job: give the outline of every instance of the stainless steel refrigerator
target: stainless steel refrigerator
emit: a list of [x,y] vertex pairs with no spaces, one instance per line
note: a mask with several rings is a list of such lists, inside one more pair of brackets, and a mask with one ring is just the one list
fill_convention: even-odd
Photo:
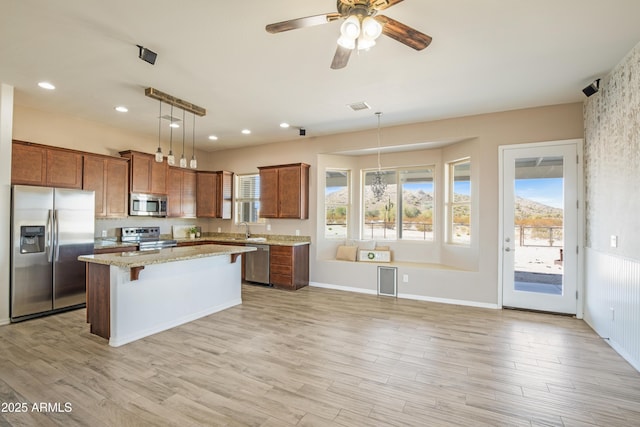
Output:
[[94,191],[89,191],[16,185],[12,187],[11,238],[11,321],[18,321],[45,314],[83,306],[86,302],[85,283],[85,263],[77,260],[78,255],[93,254],[94,246]]

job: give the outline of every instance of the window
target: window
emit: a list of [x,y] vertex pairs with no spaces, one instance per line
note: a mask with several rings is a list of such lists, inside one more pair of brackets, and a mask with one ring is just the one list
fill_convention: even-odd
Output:
[[447,235],[449,243],[469,245],[471,240],[471,161],[466,159],[449,164],[448,173],[447,216],[448,220]]
[[348,227],[350,207],[350,171],[346,170],[327,170],[325,174],[325,238],[340,238],[345,239],[348,235]]
[[[434,211],[434,166],[377,171],[365,171],[363,177],[363,230],[362,237],[366,239],[387,240],[394,240],[398,239],[407,240],[433,241]],[[379,197],[374,194],[374,184],[378,174],[386,187]]]
[[246,222],[249,223],[260,223],[265,221],[259,218],[260,200],[260,179],[259,174],[251,174],[249,175],[237,175],[236,196],[236,223]]

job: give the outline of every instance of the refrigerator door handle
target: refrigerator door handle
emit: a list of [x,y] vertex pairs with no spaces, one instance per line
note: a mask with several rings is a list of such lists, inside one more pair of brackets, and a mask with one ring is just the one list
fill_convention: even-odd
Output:
[[47,218],[45,236],[46,239],[45,244],[45,249],[48,262],[52,262],[53,256],[53,247],[52,249],[53,241],[53,231],[52,227],[53,217],[53,210],[48,210],[48,214]]
[[54,210],[53,212],[54,224],[54,229],[53,233],[54,237],[55,259],[55,261],[59,261],[59,227],[58,210]]

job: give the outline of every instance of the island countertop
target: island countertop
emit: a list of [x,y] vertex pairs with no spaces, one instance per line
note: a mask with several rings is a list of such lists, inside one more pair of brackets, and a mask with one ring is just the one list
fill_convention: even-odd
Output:
[[83,255],[78,257],[79,261],[125,268],[143,267],[149,265],[159,264],[200,258],[229,255],[238,255],[247,252],[255,251],[257,248],[242,246],[236,246],[209,244],[202,245],[170,248],[146,251],[138,251],[91,255]]

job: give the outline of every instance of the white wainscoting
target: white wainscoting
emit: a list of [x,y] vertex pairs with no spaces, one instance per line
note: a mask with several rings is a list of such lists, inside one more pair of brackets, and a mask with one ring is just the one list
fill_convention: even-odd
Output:
[[609,344],[636,369],[640,371],[640,261],[619,257],[587,248],[586,252],[585,297],[585,321],[602,337],[608,340]]

